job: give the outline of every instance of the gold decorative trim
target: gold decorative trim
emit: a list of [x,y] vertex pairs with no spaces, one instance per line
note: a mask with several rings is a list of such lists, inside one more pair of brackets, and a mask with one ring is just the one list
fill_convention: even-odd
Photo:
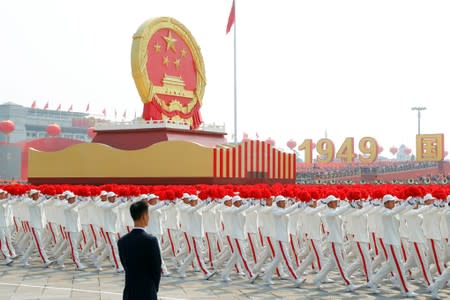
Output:
[[[141,25],[133,36],[133,41],[132,45],[131,58],[132,74],[141,99],[144,104],[149,103],[154,97],[165,110],[167,105],[161,105],[161,100],[155,97],[156,93],[159,87],[154,86],[149,79],[146,68],[148,55],[147,49],[149,41],[156,32],[161,29],[170,29],[177,33],[184,41],[188,46],[192,54],[195,63],[195,67],[197,75],[197,81],[196,90],[194,91],[193,100],[187,107],[180,109],[179,105],[173,105],[174,109],[188,112],[190,108],[194,107],[198,100],[201,106],[206,84],[205,68],[203,58],[199,47],[193,36],[185,26],[175,19],[167,17],[161,17],[147,20]],[[171,109],[172,104],[167,108]]]

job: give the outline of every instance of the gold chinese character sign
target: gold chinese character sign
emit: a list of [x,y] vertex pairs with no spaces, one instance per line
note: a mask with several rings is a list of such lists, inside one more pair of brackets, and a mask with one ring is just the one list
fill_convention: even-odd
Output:
[[142,24],[134,35],[133,40],[131,58],[132,71],[134,80],[144,106],[143,118],[147,120],[169,120],[187,122],[194,128],[199,127],[202,122],[200,111],[206,83],[204,62],[198,45],[192,35],[186,27],[173,18],[163,17],[149,20]]
[[443,160],[444,156],[444,134],[421,134],[416,136],[416,161],[439,161]]

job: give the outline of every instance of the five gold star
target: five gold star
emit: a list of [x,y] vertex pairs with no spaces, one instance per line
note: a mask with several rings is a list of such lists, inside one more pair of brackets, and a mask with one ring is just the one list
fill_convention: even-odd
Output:
[[168,66],[169,62],[169,57],[168,56],[164,56],[163,59],[163,64],[167,66]]
[[158,43],[157,42],[154,46],[154,48],[157,53],[159,53],[161,49],[161,45]]
[[185,57],[187,53],[186,49],[183,48],[181,51],[181,57]]
[[180,59],[176,59],[174,62],[175,65],[177,69],[179,68],[180,64]]
[[164,38],[167,44],[167,48],[166,49],[167,51],[171,49],[176,53],[176,51],[175,44],[177,40],[176,39],[172,37],[171,31],[169,31],[167,36],[162,37]]

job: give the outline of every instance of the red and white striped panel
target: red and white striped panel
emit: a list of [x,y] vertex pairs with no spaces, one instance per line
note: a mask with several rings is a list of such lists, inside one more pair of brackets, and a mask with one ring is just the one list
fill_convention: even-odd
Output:
[[213,151],[213,176],[220,178],[246,178],[248,173],[267,173],[266,178],[275,179],[295,179],[295,154],[288,153],[277,150],[270,145],[262,141],[248,140],[235,147],[227,148],[215,148]]

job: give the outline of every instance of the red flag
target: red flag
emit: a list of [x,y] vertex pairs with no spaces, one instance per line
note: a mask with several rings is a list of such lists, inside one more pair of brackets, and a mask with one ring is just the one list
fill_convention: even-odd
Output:
[[126,109],[123,114],[123,117],[125,120],[126,116]]
[[49,102],[47,102],[44,107],[43,109],[46,110],[44,109],[48,109],[49,105]]
[[59,111],[61,110],[61,104],[59,104],[56,110]]
[[71,105],[68,110],[68,112],[71,112],[73,109],[73,105]]
[[89,102],[86,108],[86,112],[89,112],[90,107],[90,103]]
[[226,34],[228,34],[230,31],[232,26],[234,25],[235,21],[235,4],[234,0],[233,1],[233,2],[231,10],[229,16],[226,30]]
[[31,106],[31,108],[35,109],[37,105],[36,100],[34,100]]
[[102,112],[105,117],[106,115],[106,108],[104,108]]

